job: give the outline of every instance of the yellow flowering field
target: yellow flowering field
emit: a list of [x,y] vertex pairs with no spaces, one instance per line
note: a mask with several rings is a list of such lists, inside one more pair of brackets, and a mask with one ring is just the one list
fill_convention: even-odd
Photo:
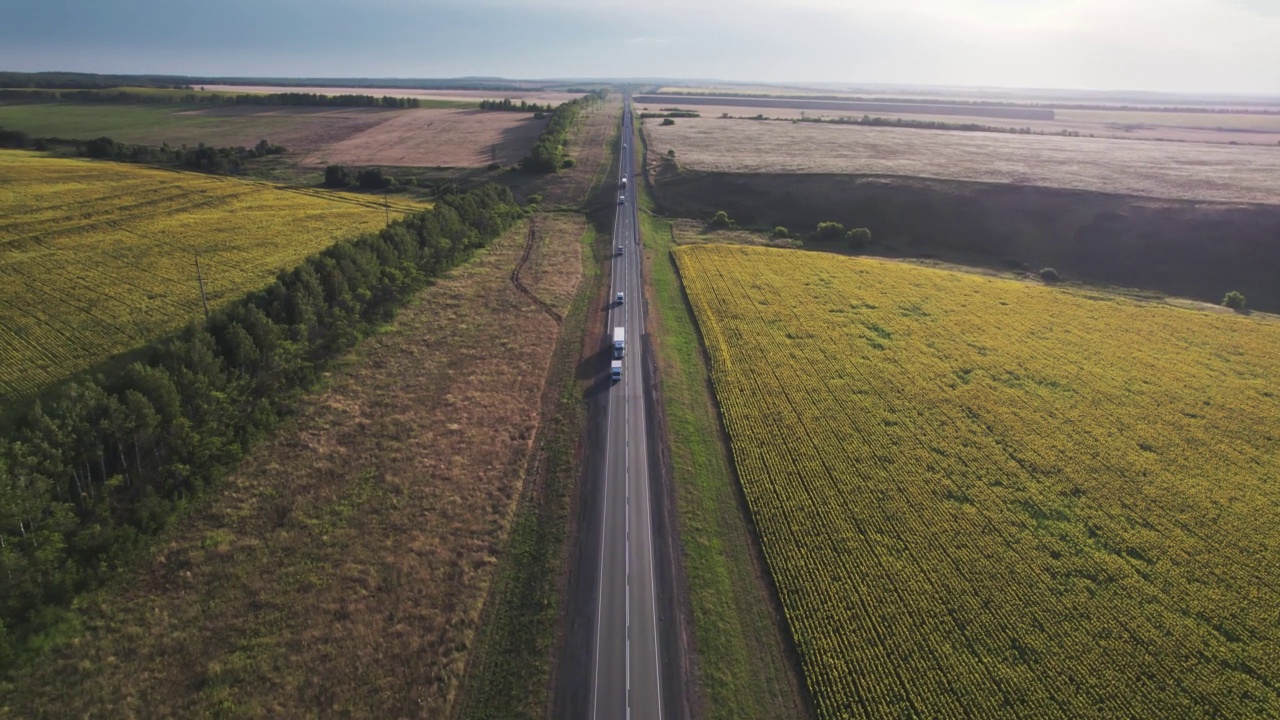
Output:
[[709,355],[736,467],[820,718],[1113,718],[1280,717],[1280,322],[877,260],[747,246],[692,245],[673,251]]
[[[30,153],[0,150],[0,399],[19,398],[118,353],[137,347],[202,315],[194,257],[198,251],[211,309],[269,283],[277,273],[338,240],[383,227],[386,218],[381,198],[308,189],[288,189],[264,183],[115,163],[45,157]],[[397,198],[389,204],[392,218],[425,206]]]

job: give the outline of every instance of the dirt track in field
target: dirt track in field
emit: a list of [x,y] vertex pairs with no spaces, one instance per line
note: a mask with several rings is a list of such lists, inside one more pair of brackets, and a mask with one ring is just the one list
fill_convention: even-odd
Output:
[[526,155],[546,123],[527,113],[442,109],[418,109],[393,112],[382,122],[330,143],[321,144],[302,156],[301,164],[313,166],[334,164],[422,167],[477,167],[496,162],[506,166],[512,165]]

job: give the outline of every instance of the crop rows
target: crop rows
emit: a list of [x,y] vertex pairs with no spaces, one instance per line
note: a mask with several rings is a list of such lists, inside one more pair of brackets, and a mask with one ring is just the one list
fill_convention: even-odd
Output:
[[[381,198],[282,189],[268,184],[125,165],[41,157],[25,153],[0,151],[0,397],[21,397],[123,351],[135,348],[202,315],[194,258],[198,252],[211,308],[269,283],[276,273],[340,239],[382,227],[386,217]],[[419,207],[401,198],[390,207],[393,218]]]
[[677,248],[676,259],[706,346],[736,467],[820,717],[1253,717],[1280,715],[1280,341],[1280,324],[888,262],[756,247],[699,245]]

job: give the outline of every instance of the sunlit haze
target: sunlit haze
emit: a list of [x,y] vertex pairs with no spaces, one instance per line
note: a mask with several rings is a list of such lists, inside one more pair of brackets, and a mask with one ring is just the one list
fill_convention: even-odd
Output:
[[210,75],[342,77],[444,77],[482,75],[527,78],[709,78],[740,81],[940,84],[1245,93],[1280,93],[1280,0],[736,0],[652,0],[642,3],[613,0],[224,0],[134,0],[124,3],[83,0],[10,0],[0,30],[0,69]]

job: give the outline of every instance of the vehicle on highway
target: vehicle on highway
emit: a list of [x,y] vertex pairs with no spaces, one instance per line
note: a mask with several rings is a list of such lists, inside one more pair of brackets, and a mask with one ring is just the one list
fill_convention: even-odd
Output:
[[618,200],[618,204],[621,205],[625,204],[626,199],[624,195],[620,195]]
[[624,253],[624,245],[619,244],[616,249],[616,255],[623,255]]
[[615,382],[620,381],[622,376],[622,360],[613,360],[611,363],[611,380]]
[[625,327],[619,326],[614,328],[613,333],[613,355],[614,359],[620,359],[624,357],[625,353]]
[[628,178],[624,177],[620,179],[620,187],[624,189],[627,187],[627,179]]
[[616,295],[615,301],[618,306],[624,303],[624,292],[619,291]]

